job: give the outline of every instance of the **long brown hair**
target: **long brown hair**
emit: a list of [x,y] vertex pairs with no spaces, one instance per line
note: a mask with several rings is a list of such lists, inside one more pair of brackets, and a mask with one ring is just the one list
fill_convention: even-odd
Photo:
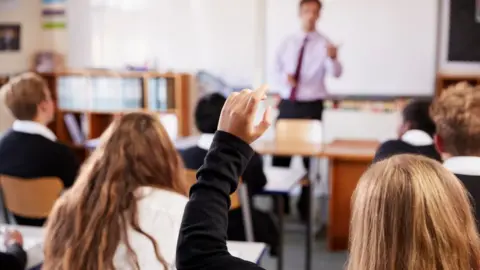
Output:
[[411,269],[434,270],[463,270],[478,269],[480,254],[480,246],[478,233],[469,200],[468,193],[457,178],[439,163],[424,157],[409,155],[398,155],[373,165],[361,178],[352,198],[353,203],[350,238],[350,253],[347,269],[352,270],[406,270]]
[[103,138],[101,145],[85,163],[74,185],[56,204],[48,220],[45,247],[45,269],[80,270],[114,269],[113,258],[120,242],[125,243],[133,266],[139,268],[137,257],[128,240],[127,231],[129,227],[150,239],[158,259],[167,270],[167,263],[163,258],[157,245],[152,237],[140,228],[137,213],[137,201],[140,196],[136,193],[137,187],[150,186],[170,190],[187,196],[183,164],[165,130],[157,117],[144,113],[132,113],[115,120]]

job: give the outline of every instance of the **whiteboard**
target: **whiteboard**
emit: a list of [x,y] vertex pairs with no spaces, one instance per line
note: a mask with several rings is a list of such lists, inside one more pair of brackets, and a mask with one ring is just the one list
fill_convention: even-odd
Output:
[[[333,43],[340,44],[339,56],[344,68],[344,72],[341,78],[337,79],[329,77],[326,82],[331,95],[404,96],[428,96],[433,94],[436,70],[437,16],[438,0],[330,0],[324,2],[321,16],[318,25],[319,30],[328,37]],[[279,85],[273,73],[275,56],[277,48],[284,38],[290,34],[300,31],[300,24],[298,16],[298,0],[267,0],[266,17],[266,56],[267,80],[274,90]]]
[[[124,68],[127,64],[140,65],[148,62],[162,71],[196,72],[201,69],[222,77],[230,84],[239,85],[251,84],[254,76],[255,65],[258,12],[257,8],[259,0],[127,0],[120,1],[107,0],[69,0],[68,4],[75,13],[69,20],[69,27],[76,30],[70,32],[71,39],[69,51],[70,64],[74,67],[92,67]],[[91,42],[79,42],[78,36],[87,37]]]

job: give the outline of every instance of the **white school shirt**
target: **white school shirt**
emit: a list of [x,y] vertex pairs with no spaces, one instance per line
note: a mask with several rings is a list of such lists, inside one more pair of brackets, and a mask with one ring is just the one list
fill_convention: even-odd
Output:
[[[188,201],[187,197],[171,191],[150,187],[142,187],[138,190],[142,197],[137,203],[139,225],[142,230],[147,233],[155,239],[160,253],[167,262],[169,266],[168,270],[175,269],[176,246],[184,210]],[[143,235],[136,232],[132,229],[129,229],[128,234],[130,244],[138,259],[139,265],[141,270],[165,270],[157,259],[151,241]],[[121,270],[129,270],[133,268],[130,262],[126,246],[125,244],[120,244],[117,249],[114,258],[114,264],[116,269]]]
[[434,144],[434,140],[433,139],[429,134],[424,131],[420,130],[413,129],[407,131],[402,135],[400,139],[404,142],[405,142],[413,146],[425,146]]
[[443,164],[445,168],[447,168],[451,172],[458,175],[480,176],[480,157],[472,156],[455,156],[457,157],[452,157],[445,160]]

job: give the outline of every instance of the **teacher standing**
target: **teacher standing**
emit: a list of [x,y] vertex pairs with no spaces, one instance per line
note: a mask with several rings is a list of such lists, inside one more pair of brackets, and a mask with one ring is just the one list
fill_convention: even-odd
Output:
[[[327,95],[327,91],[325,83],[325,75],[330,74],[336,77],[340,77],[342,72],[342,67],[337,58],[337,47],[330,42],[327,37],[317,31],[316,24],[320,16],[322,8],[322,3],[318,0],[301,0],[299,6],[299,13],[303,30],[286,38],[279,48],[276,57],[276,73],[282,85],[279,94],[282,100],[279,105],[279,114],[278,119],[316,119],[321,120],[324,105],[323,100]],[[299,201],[297,205],[301,218],[306,221],[308,214],[308,187],[304,187]],[[273,166],[289,167],[291,157],[273,157]],[[304,162],[304,166],[308,169],[309,160],[305,157]],[[287,199],[285,213],[289,212]],[[293,130],[290,132],[297,132]]]

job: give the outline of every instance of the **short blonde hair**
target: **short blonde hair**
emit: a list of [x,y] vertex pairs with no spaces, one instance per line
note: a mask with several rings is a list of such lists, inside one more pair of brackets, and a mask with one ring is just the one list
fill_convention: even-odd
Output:
[[350,253],[347,270],[390,270],[411,269],[434,270],[457,270],[478,269],[480,256],[480,244],[476,224],[469,201],[468,193],[457,178],[439,163],[426,157],[411,155],[397,155],[373,165],[361,178],[352,198],[352,215],[350,229]]
[[445,151],[449,154],[455,156],[476,156],[480,155],[480,86],[471,86],[465,81],[444,90],[440,97],[436,99],[432,105],[431,112],[431,116],[436,125],[436,132],[443,140]]
[[47,99],[46,93],[47,85],[44,79],[34,73],[28,72],[13,78],[4,86],[7,89],[5,95],[5,102],[14,117],[20,120],[33,120],[37,114],[37,107],[39,104]]

